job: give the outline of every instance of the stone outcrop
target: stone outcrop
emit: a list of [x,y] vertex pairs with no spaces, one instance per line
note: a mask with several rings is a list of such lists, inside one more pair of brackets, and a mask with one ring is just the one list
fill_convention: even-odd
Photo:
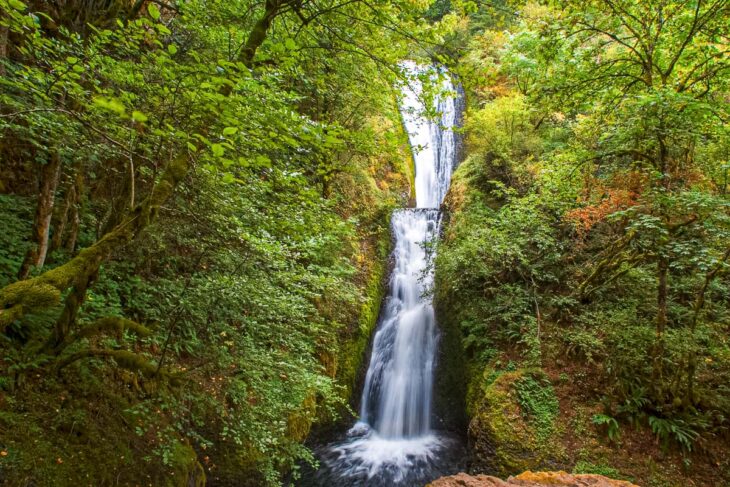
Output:
[[534,472],[528,471],[519,475],[510,477],[506,481],[495,477],[484,475],[473,476],[463,473],[447,477],[443,477],[432,482],[426,487],[557,487],[639,487],[629,482],[610,479],[601,475],[585,474],[569,474],[563,471],[555,472]]

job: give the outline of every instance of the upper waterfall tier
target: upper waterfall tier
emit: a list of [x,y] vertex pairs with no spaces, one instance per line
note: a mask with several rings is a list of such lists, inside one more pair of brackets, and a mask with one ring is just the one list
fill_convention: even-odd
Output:
[[420,208],[438,208],[442,202],[449,187],[456,156],[456,141],[453,129],[457,122],[457,113],[455,97],[447,95],[456,91],[449,75],[443,76],[440,85],[441,93],[437,93],[434,105],[438,113],[435,120],[422,116],[426,112],[422,98],[424,88],[417,76],[431,73],[431,79],[436,79],[438,75],[433,66],[420,66],[412,62],[407,62],[403,64],[412,76],[411,82],[403,88],[401,107],[405,127],[408,133],[415,163],[416,206]]

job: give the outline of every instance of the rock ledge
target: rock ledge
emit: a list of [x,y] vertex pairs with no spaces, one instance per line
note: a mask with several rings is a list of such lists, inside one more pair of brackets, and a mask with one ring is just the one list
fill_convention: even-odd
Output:
[[484,475],[473,476],[463,473],[447,477],[443,477],[432,482],[426,487],[557,487],[639,487],[629,482],[610,479],[601,475],[587,474],[569,474],[563,471],[555,472],[534,472],[528,471],[519,475],[510,477],[505,481],[495,477]]

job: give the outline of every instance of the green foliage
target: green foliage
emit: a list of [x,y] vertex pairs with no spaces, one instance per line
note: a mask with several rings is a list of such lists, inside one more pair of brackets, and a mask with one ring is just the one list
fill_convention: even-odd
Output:
[[532,128],[531,119],[528,102],[524,96],[512,95],[498,98],[473,113],[467,120],[465,127],[467,131],[470,151],[480,153],[493,152],[502,157],[511,159],[524,157],[528,155],[538,155],[541,147],[541,141],[538,135]]
[[549,380],[543,373],[538,374],[526,374],[513,383],[517,396],[517,400],[523,413],[529,422],[533,424],[537,435],[540,440],[545,442],[549,440],[554,431],[554,426],[555,420],[559,412],[559,405],[552,386]]
[[621,478],[620,473],[617,469],[606,465],[597,465],[581,460],[576,463],[573,469],[573,473],[580,474],[591,474],[602,475],[614,479]]
[[436,303],[446,323],[461,330],[464,349],[474,369],[472,383],[494,373],[494,357],[517,362],[517,367],[542,366],[572,378],[559,385],[560,392],[589,407],[602,406],[605,413],[593,419],[615,441],[625,421],[688,453],[695,444],[724,435],[730,411],[723,382],[730,376],[728,353],[730,242],[727,169],[728,71],[726,27],[730,14],[726,3],[665,5],[654,2],[567,2],[558,4],[528,2],[517,5],[517,14],[501,28],[490,28],[472,8],[466,30],[479,32],[462,44],[460,65],[469,101],[466,117],[466,158],[456,172],[445,205],[448,216],[436,263]]
[[685,452],[691,452],[694,444],[700,436],[702,430],[707,429],[708,423],[699,418],[693,418],[688,421],[677,418],[662,418],[654,416],[649,416],[648,422],[651,429],[664,448],[667,448],[670,442],[675,441]]
[[457,191],[466,191],[465,201],[454,209],[448,232],[439,246],[436,261],[437,301],[462,303],[454,309],[462,328],[465,347],[478,356],[497,343],[511,342],[523,344],[525,355],[533,366],[540,365],[539,318],[540,310],[550,305],[552,297],[541,295],[540,288],[558,281],[561,271],[555,266],[560,260],[564,244],[557,239],[558,231],[550,225],[554,220],[551,199],[532,194],[520,195],[505,189],[504,181],[510,181],[512,171],[498,159],[483,161],[473,156],[459,167],[454,177],[453,198],[461,198]]
[[[618,423],[615,418],[607,415],[601,414],[597,414],[592,417],[592,421],[594,425],[605,427],[606,434],[610,441],[617,441],[620,437],[620,428]],[[590,471],[585,473],[591,473]]]
[[[313,424],[331,420],[345,408],[369,333],[376,319],[386,264],[389,210],[406,203],[409,193],[409,150],[395,102],[394,87],[404,75],[398,63],[412,54],[414,42],[434,43],[450,29],[448,23],[424,23],[420,17],[427,6],[406,2],[323,4],[174,2],[170,4],[109,2],[99,9],[74,3],[55,6],[0,0],[2,32],[10,32],[0,63],[0,217],[7,228],[0,238],[0,307],[1,339],[0,385],[10,398],[0,406],[2,415],[29,414],[27,429],[2,428],[3,440],[12,446],[10,480],[52,485],[53,469],[35,468],[32,452],[51,459],[60,450],[76,451],[88,468],[59,467],[59,474],[70,483],[200,485],[206,474],[213,483],[275,485],[301,462],[313,462],[312,452],[303,445]],[[32,439],[52,421],[42,408],[60,396],[85,398],[68,406],[68,417],[80,418],[96,408],[105,415],[103,427],[125,446],[95,466],[93,456],[103,436],[67,440],[54,429],[36,450]],[[47,188],[41,169],[60,160],[57,187],[42,190],[54,203],[50,223],[51,250],[42,268],[33,269],[34,280],[14,282],[25,253],[38,238],[32,208],[44,205],[35,188]],[[130,469],[131,448],[141,464]]]
[[9,277],[14,275],[21,265],[22,257],[27,249],[27,244],[23,238],[30,233],[32,217],[32,211],[29,199],[0,194],[0,219],[3,223],[4,231],[0,233],[0,286],[4,286],[11,282]]
[[597,358],[604,356],[605,352],[605,346],[600,337],[596,336],[593,330],[575,329],[568,329],[562,337],[565,343],[567,353],[571,355],[575,355],[584,359],[589,363],[596,363]]

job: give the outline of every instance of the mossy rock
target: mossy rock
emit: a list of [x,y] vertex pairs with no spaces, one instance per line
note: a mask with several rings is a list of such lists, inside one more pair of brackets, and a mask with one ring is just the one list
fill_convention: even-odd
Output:
[[287,436],[297,442],[303,442],[309,434],[313,422],[316,417],[317,406],[316,395],[310,394],[304,401],[303,406],[288,416],[287,425]]
[[385,297],[387,286],[388,259],[392,246],[388,218],[376,240],[368,274],[364,292],[365,298],[361,306],[357,323],[350,336],[345,337],[340,344],[336,360],[336,377],[338,384],[342,386],[344,400],[351,401],[353,392],[357,388],[358,375],[362,370],[366,355],[367,347],[372,337],[376,327],[382,302]]
[[158,479],[157,485],[163,485],[166,487],[204,487],[206,484],[206,477],[202,466],[198,461],[196,453],[189,444],[181,442],[176,442],[171,448],[171,452],[168,457],[169,466],[171,471],[166,473],[163,479]]
[[468,423],[467,410],[465,402],[467,387],[467,381],[470,376],[469,363],[462,344],[463,338],[461,331],[457,323],[452,319],[453,314],[447,305],[435,301],[436,315],[440,333],[437,356],[437,366],[434,372],[434,382],[433,409],[436,416],[436,427],[444,430],[462,432],[466,431]]
[[[553,467],[559,463],[550,442],[555,436],[555,419],[558,413],[556,400],[552,388],[544,372],[538,369],[522,369],[497,375],[488,368],[482,377],[489,377],[491,382],[483,383],[481,395],[473,383],[470,389],[470,411],[472,415],[468,430],[468,437],[473,470],[493,474],[504,477],[524,471]],[[535,385],[540,388],[536,393]]]

